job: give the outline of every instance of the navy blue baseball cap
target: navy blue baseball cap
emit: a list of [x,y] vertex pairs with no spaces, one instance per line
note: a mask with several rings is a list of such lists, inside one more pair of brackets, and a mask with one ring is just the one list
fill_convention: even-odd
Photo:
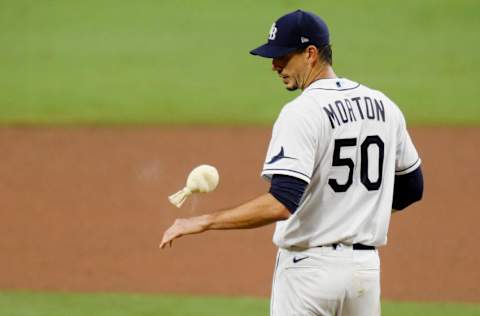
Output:
[[297,10],[280,17],[272,26],[269,33],[268,42],[250,51],[251,55],[256,55],[268,58],[275,58],[284,56],[298,49],[306,47],[309,45],[314,45],[318,47],[322,47],[329,44],[329,32],[326,23],[318,16],[312,13],[300,10]]

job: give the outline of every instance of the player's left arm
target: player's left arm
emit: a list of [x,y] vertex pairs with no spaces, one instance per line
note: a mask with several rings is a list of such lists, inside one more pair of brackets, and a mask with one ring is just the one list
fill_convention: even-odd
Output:
[[421,160],[417,151],[408,132],[405,119],[399,108],[397,107],[398,120],[397,131],[397,140],[394,187],[392,206],[393,211],[402,210],[412,204],[422,199],[424,186],[423,177],[421,166]]
[[392,207],[394,211],[402,210],[414,203],[421,200],[423,196],[423,189],[424,185],[423,180],[423,176],[421,166],[409,173],[395,176],[394,187],[393,200]]
[[208,230],[235,229],[253,228],[263,226],[281,220],[289,219],[290,214],[289,210],[270,193],[266,193],[256,198],[237,207],[195,217],[181,219],[177,219],[171,227],[166,230],[160,244],[160,248],[164,248],[167,244],[172,245],[173,240],[186,235],[201,233]]

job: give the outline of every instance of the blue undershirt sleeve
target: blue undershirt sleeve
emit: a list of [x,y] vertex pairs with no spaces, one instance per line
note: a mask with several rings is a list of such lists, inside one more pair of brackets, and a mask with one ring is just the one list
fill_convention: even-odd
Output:
[[274,174],[271,181],[271,185],[269,193],[271,194],[281,203],[293,214],[297,209],[304,192],[308,184],[307,182],[298,178],[290,176],[279,174]]
[[395,176],[394,189],[392,208],[396,210],[402,210],[408,206],[422,199],[423,193],[423,176],[422,172],[421,167],[419,167],[408,174],[400,175]]

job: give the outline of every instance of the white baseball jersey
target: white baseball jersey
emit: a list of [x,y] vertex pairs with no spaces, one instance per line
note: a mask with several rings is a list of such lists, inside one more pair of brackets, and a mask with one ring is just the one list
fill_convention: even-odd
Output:
[[293,246],[301,248],[309,248],[336,243],[353,244],[358,243],[374,246],[386,245],[388,229],[392,206],[394,179],[395,175],[406,174],[416,169],[420,164],[420,159],[407,131],[404,116],[396,105],[382,93],[347,79],[319,79],[305,89],[302,94],[284,107],[275,123],[262,175],[268,179],[274,174],[282,174],[296,177],[305,181],[309,184],[295,213],[287,220],[277,222],[274,238],[274,243],[281,248],[289,248]]

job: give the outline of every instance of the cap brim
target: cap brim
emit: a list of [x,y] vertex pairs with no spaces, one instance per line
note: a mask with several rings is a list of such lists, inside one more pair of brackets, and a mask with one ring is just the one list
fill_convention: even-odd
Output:
[[265,44],[260,46],[250,51],[250,54],[264,57],[269,58],[276,58],[284,56],[296,50],[298,48],[296,47],[289,47],[275,46],[268,43]]

